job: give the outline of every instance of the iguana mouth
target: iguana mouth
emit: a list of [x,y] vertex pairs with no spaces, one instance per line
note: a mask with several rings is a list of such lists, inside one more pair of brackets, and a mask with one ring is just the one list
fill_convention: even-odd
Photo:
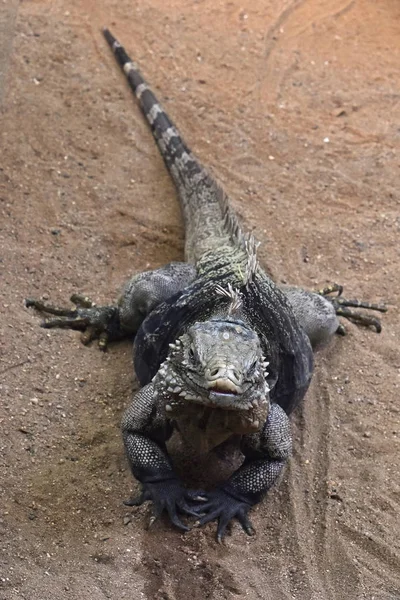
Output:
[[230,393],[226,393],[215,391],[211,391],[207,400],[206,405],[210,407],[236,411],[237,410],[248,410],[253,409],[253,405],[247,402],[241,403],[238,399],[238,394]]
[[221,378],[208,383],[207,389],[217,394],[228,395],[239,395],[242,391],[241,387],[237,385],[229,379],[225,378]]
[[243,388],[237,385],[229,379],[221,378],[208,385],[207,390],[209,392],[208,396],[208,400],[211,406],[228,410],[246,410],[253,409],[255,405],[248,401],[243,399],[242,395],[244,391]]

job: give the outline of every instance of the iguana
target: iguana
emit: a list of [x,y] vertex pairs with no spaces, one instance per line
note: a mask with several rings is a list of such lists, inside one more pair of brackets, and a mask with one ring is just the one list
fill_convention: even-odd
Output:
[[[102,349],[111,341],[134,335],[134,367],[141,386],[122,420],[123,439],[133,475],[143,485],[140,497],[128,503],[134,505],[149,500],[153,503],[153,519],[166,512],[175,526],[185,531],[189,528],[182,520],[181,514],[195,517],[199,525],[218,519],[217,538],[222,539],[231,520],[236,518],[248,535],[254,532],[248,514],[251,507],[258,503],[280,474],[291,452],[290,414],[302,400],[310,383],[313,369],[313,350],[327,343],[335,332],[344,333],[339,316],[381,329],[378,319],[353,311],[350,306],[385,311],[385,306],[342,299],[340,286],[335,285],[315,293],[298,288],[277,286],[258,264],[255,238],[243,233],[225,193],[195,157],[143,78],[135,64],[109,30],[105,29],[104,35],[125,75],[149,124],[158,147],[177,189],[185,225],[185,263],[178,262],[134,276],[127,283],[116,305],[97,307],[87,298],[74,295],[75,309],[64,309],[30,299],[25,304],[56,317],[41,323],[45,328],[60,327],[82,330],[82,340],[85,344],[98,337]],[[166,445],[174,430],[201,455],[219,450],[228,444],[240,449],[244,461],[226,482],[206,492],[187,490],[175,473]]]

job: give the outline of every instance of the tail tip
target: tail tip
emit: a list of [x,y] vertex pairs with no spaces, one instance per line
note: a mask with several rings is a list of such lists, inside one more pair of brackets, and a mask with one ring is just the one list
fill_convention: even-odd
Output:
[[105,38],[110,45],[111,45],[116,41],[114,37],[111,33],[109,29],[107,27],[103,27],[102,30],[102,32]]

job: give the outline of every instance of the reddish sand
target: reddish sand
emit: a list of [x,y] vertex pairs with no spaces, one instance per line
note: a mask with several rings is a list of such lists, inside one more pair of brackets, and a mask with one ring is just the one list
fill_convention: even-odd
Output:
[[[1,226],[1,386],[0,599],[147,600],[259,599],[272,600],[400,600],[399,353],[399,122],[400,9],[397,1],[259,0],[141,0],[33,0],[20,3],[13,36],[12,8],[17,2],[5,3],[0,66],[8,66],[2,98],[0,189]],[[259,256],[276,279],[312,287],[335,281],[344,285],[347,296],[387,302],[389,308],[381,335],[348,323],[348,333],[318,355],[315,376],[303,409],[294,418],[294,455],[281,482],[252,513],[257,536],[249,539],[236,525],[222,547],[215,542],[215,524],[182,535],[163,522],[148,530],[149,508],[128,509],[121,504],[135,486],[128,469],[119,432],[119,419],[130,399],[133,380],[130,344],[113,345],[107,354],[81,346],[76,332],[40,330],[38,316],[23,306],[25,296],[44,296],[62,305],[77,290],[102,303],[114,300],[125,279],[132,273],[183,258],[183,231],[175,192],[147,128],[99,30],[107,24],[138,62],[193,149],[226,188],[245,226],[262,242]]]

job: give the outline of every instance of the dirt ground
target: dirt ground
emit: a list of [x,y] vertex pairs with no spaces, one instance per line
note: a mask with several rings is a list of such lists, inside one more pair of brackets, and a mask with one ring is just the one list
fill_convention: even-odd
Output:
[[[400,600],[399,356],[400,238],[399,186],[400,100],[398,73],[400,54],[400,8],[397,0],[281,0],[118,0],[5,0],[0,8],[1,160],[0,170],[1,248],[1,430],[0,599],[77,599],[217,600],[238,598],[274,600]],[[236,525],[222,547],[215,542],[215,524],[182,535],[161,522],[148,531],[149,508],[128,509],[121,503],[135,487],[128,469],[119,432],[120,417],[134,387],[130,343],[114,344],[106,354],[81,345],[76,332],[40,330],[38,316],[24,307],[24,297],[37,296],[64,303],[72,292],[84,292],[100,303],[114,300],[125,279],[132,273],[183,258],[183,232],[176,195],[149,132],[99,31],[107,24],[138,62],[193,149],[228,191],[245,226],[261,240],[260,257],[276,279],[312,287],[335,281],[345,285],[346,294],[389,304],[381,335],[348,323],[348,333],[318,355],[315,376],[304,406],[294,417],[294,455],[281,482],[252,513],[257,535],[248,539]]]

